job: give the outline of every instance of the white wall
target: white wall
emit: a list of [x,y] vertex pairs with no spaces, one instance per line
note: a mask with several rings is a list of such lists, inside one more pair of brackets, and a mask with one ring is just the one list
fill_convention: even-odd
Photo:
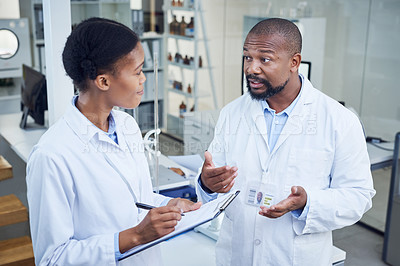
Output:
[[[397,79],[400,75],[400,55],[397,50],[400,42],[400,0],[308,0],[309,14],[313,17],[326,18],[326,36],[323,57],[323,66],[317,69],[323,73],[322,85],[317,84],[319,89],[336,100],[345,101],[347,106],[351,106],[360,114],[366,128],[366,133],[392,140],[396,131],[400,131],[400,92]],[[295,0],[273,0],[269,1],[261,0],[203,0],[207,27],[211,41],[211,50],[219,102],[222,107],[239,96],[241,92],[241,60],[243,40],[243,17],[246,15],[262,17],[282,17],[289,18],[294,9],[299,14],[298,4],[305,1]],[[308,43],[306,49],[317,49]],[[313,82],[314,64],[310,74]]]
[[0,19],[11,19],[20,18],[19,0],[0,0]]

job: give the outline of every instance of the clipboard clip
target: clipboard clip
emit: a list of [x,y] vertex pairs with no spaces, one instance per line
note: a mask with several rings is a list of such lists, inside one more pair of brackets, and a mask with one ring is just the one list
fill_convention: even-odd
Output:
[[226,201],[219,207],[216,207],[220,210],[218,212],[214,217],[214,218],[216,217],[224,211],[229,205],[237,196],[240,192],[240,190],[237,190],[234,194],[230,195]]

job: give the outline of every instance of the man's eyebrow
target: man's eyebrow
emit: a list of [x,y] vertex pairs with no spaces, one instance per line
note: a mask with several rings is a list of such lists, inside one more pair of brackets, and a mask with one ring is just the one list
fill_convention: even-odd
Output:
[[258,52],[265,53],[270,53],[274,54],[275,52],[275,51],[267,49],[266,50],[262,49],[261,49],[257,51],[260,51]]

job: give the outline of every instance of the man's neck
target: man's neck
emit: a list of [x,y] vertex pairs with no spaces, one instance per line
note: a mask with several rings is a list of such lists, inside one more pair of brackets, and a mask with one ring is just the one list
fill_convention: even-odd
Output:
[[271,109],[275,110],[276,113],[279,113],[286,109],[296,98],[299,94],[301,89],[301,85],[302,85],[300,76],[298,79],[294,78],[293,81],[289,81],[285,88],[279,93],[267,99],[268,104]]

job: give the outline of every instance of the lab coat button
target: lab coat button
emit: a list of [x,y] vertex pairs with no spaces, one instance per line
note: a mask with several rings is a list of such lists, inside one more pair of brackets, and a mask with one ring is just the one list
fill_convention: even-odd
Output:
[[257,246],[261,244],[261,241],[258,239],[257,238],[254,242],[255,245]]

